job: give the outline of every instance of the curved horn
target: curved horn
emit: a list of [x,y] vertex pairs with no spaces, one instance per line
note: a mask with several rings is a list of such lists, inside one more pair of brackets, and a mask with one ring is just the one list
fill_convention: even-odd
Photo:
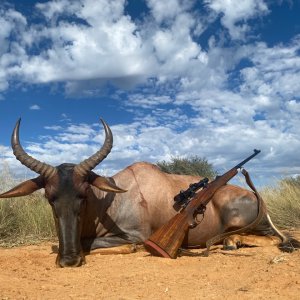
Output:
[[49,178],[55,174],[56,172],[56,168],[52,166],[45,163],[39,161],[27,154],[22,147],[19,140],[19,130],[21,119],[21,117],[17,122],[12,135],[11,140],[11,144],[15,157],[24,165],[33,171],[47,178]]
[[84,176],[90,171],[96,167],[99,163],[105,159],[110,152],[112,148],[113,144],[113,136],[111,131],[109,127],[103,119],[100,119],[104,127],[105,131],[105,140],[103,145],[99,151],[98,151],[90,157],[75,166],[74,171],[76,171],[79,175]]

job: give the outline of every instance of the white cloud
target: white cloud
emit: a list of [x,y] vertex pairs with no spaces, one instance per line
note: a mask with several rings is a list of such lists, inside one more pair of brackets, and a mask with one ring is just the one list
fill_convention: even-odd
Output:
[[50,20],[52,19],[59,14],[62,14],[66,12],[71,13],[71,11],[74,11],[74,8],[79,6],[81,4],[75,2],[71,3],[67,0],[62,0],[58,1],[50,1],[43,3],[37,3],[36,6],[47,19]]
[[261,95],[274,96],[277,94],[287,98],[295,96],[300,97],[300,88],[298,83],[300,76],[300,58],[299,54],[300,48],[300,38],[296,37],[290,45],[280,45],[270,48],[264,43],[259,43],[254,47],[252,46],[251,54],[249,58],[253,63],[253,67],[244,68],[241,73],[245,82],[242,86],[242,90],[247,90]]
[[[110,80],[117,84],[122,82],[122,78],[130,78],[139,82],[138,76],[148,76],[152,74],[151,70],[155,67],[155,61],[150,58],[144,59],[148,51],[144,46],[135,24],[129,18],[123,14],[125,1],[115,1],[99,0],[95,1],[85,0],[73,2],[74,1],[58,0],[35,5],[39,10],[49,21],[46,27],[40,27],[33,24],[24,28],[22,34],[18,34],[18,40],[9,41],[10,34],[19,27],[23,26],[27,19],[18,12],[10,10],[0,16],[0,22],[3,26],[0,36],[2,55],[0,62],[6,72],[0,72],[0,87],[3,91],[8,88],[8,79],[17,77],[23,81],[34,83],[43,83],[57,81],[68,81],[74,85],[79,81],[94,79],[106,81]],[[68,17],[76,16],[81,23],[71,22]],[[46,41],[49,47],[44,48],[38,48]],[[16,48],[13,52],[5,53],[12,46]],[[31,48],[35,49],[35,55],[30,53]],[[62,20],[57,18],[62,16]]]
[[290,101],[287,101],[286,105],[287,109],[291,112],[290,113],[300,114],[300,103],[295,100],[289,100]]
[[39,105],[35,104],[33,105],[32,105],[28,108],[31,110],[40,110],[41,108]]
[[20,62],[24,55],[24,49],[20,46],[19,41],[10,42],[9,39],[11,35],[21,36],[25,30],[27,23],[25,17],[20,13],[10,8],[6,9],[0,7],[0,92],[8,89],[9,85],[9,78],[15,66],[15,64]]
[[126,103],[128,106],[132,106],[142,108],[151,108],[156,106],[168,104],[173,102],[172,98],[169,96],[156,96],[152,95],[148,96],[144,94],[140,94],[138,93],[129,97],[128,102]]
[[[221,86],[227,79],[226,71],[236,62],[230,57],[236,48],[228,51],[218,47],[216,43],[211,42],[208,50],[204,51],[194,39],[193,33],[206,26],[210,16],[205,20],[199,17],[193,9],[196,2],[189,0],[181,0],[163,1],[151,0],[147,1],[153,19],[145,18],[142,23],[136,23],[128,16],[124,14],[125,0],[112,1],[104,0],[82,0],[78,1],[59,0],[36,4],[37,10],[46,18],[47,26],[42,27],[34,24],[27,24],[27,19],[18,12],[10,10],[4,14],[0,20],[6,24],[0,37],[6,47],[0,61],[4,71],[0,71],[0,87],[3,91],[8,88],[10,79],[17,78],[22,81],[34,83],[65,82],[66,94],[73,95],[95,96],[103,87],[109,81],[120,87],[131,87],[139,83],[147,83],[147,78],[157,77],[159,84],[180,77],[182,86]],[[219,13],[224,12],[224,18],[228,18],[233,25],[241,19],[246,20],[262,13],[267,10],[263,1],[245,1],[241,4],[235,6],[232,0],[223,2],[216,1],[207,1],[208,6]],[[22,28],[18,35],[18,40],[9,41],[8,36],[17,28]],[[14,51],[6,52],[8,46],[13,47]],[[13,19],[15,26],[10,26]],[[42,48],[43,43],[48,46]],[[30,53],[33,48],[35,54]],[[162,26],[163,21],[167,24]]]
[[0,145],[0,149],[1,157],[4,158],[10,158],[14,157],[12,152],[10,148],[6,146],[2,145]]
[[167,20],[171,21],[176,18],[181,14],[188,10],[193,6],[194,2],[195,1],[187,0],[171,0],[167,1],[153,0],[147,0],[148,5],[151,10],[153,16],[158,23],[160,23]]
[[267,14],[269,11],[267,5],[264,0],[246,0],[242,1],[228,0],[206,0],[207,5],[214,11],[218,14],[224,14],[221,18],[221,22],[225,28],[227,28],[232,39],[244,39],[245,35],[250,29],[249,25],[245,22],[249,19]]
[[56,131],[61,130],[64,128],[62,127],[57,125],[54,125],[50,126],[44,126],[44,128],[48,130],[52,130]]
[[[120,87],[131,87],[135,84],[144,82],[151,77],[157,77],[162,81],[186,75],[207,62],[206,54],[192,38],[192,30],[199,26],[193,14],[190,10],[194,1],[173,1],[172,5],[153,0],[148,2],[155,20],[148,19],[142,24],[136,23],[128,16],[124,14],[125,0],[116,1],[100,0],[95,1],[87,0],[75,1],[59,0],[36,4],[39,12],[44,15],[47,21],[47,26],[41,27],[30,23],[19,36],[20,40],[16,41],[8,41],[8,33],[2,38],[6,43],[15,44],[16,50],[12,53],[7,54],[1,58],[2,64],[6,66],[6,74],[1,74],[3,91],[8,88],[8,79],[13,78],[32,83],[66,82],[66,93],[75,94],[80,90],[86,95],[93,95],[109,81]],[[157,20],[172,17],[168,28],[162,29]],[[20,25],[27,21],[25,17],[18,13],[24,19],[16,21]],[[76,18],[81,22],[74,22],[71,18]],[[30,53],[33,48],[35,54]],[[44,48],[39,46],[46,44]],[[10,33],[12,28],[7,29]]]

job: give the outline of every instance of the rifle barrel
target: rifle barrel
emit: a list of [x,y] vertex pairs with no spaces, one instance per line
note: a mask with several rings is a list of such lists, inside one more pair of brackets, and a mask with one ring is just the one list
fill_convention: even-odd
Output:
[[237,165],[236,164],[235,168],[238,169],[240,168],[254,157],[260,153],[262,151],[260,150],[254,149],[254,153],[250,156],[241,162]]

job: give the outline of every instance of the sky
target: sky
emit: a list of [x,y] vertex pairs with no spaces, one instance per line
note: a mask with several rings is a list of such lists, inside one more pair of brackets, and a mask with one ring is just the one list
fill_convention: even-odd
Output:
[[300,175],[300,0],[241,0],[167,0],[100,0],[0,1],[0,172],[8,166],[16,176],[29,176],[33,175],[14,158],[10,146],[10,136],[17,120],[21,117],[20,139],[23,146],[30,155],[49,164],[56,165],[66,162],[78,163],[95,152],[101,147],[104,137],[103,128],[98,119],[103,118],[111,127],[114,137],[114,146],[108,157],[95,170],[108,177],[136,161],[146,161],[154,163],[174,157],[190,157],[196,155],[206,159],[221,174],[251,154],[254,148],[263,151],[246,166],[260,186],[269,185],[280,178]]

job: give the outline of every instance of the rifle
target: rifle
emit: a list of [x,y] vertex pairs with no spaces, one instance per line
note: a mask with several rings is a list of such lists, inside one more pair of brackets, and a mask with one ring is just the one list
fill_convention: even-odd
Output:
[[182,189],[180,192],[176,197],[175,195],[174,201],[177,202],[175,203],[183,208],[184,208],[188,205],[189,201],[195,196],[197,190],[201,189],[199,188],[205,188],[208,183],[209,180],[206,176],[205,178],[196,183],[190,184],[188,189],[184,191]]
[[203,189],[194,195],[183,207],[179,213],[172,218],[165,224],[152,234],[144,243],[145,249],[153,255],[168,258],[177,258],[177,252],[189,230],[196,227],[199,223],[196,218],[199,213],[203,213],[207,204],[208,204],[215,192],[224,185],[237,174],[239,169],[241,169],[243,165],[249,161],[262,151],[254,149],[254,153],[250,156],[225,173],[209,183],[205,184],[199,184]]

